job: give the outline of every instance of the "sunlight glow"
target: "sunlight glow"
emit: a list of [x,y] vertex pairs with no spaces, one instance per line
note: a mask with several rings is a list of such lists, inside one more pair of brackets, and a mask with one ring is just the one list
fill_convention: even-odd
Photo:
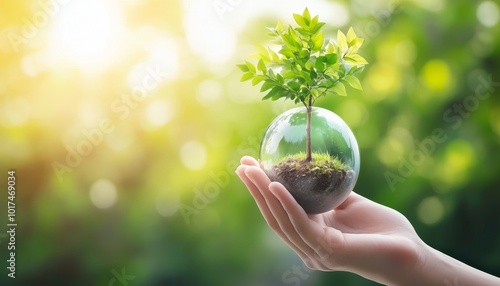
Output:
[[134,36],[137,40],[137,44],[147,56],[144,60],[138,63],[130,70],[127,81],[130,89],[143,88],[149,93],[163,84],[174,79],[179,75],[179,71],[181,67],[180,62],[179,48],[177,42],[170,36],[153,27],[148,26],[144,26],[133,32]]
[[175,109],[173,108],[171,103],[165,100],[158,100],[150,103],[147,108],[145,112],[145,116],[148,122],[149,123],[154,126],[161,126],[166,124],[171,121],[174,117],[175,113]]
[[202,82],[198,87],[196,97],[199,103],[200,103],[207,107],[211,106],[219,100],[220,100],[222,96],[224,91],[222,85],[218,81],[212,80],[206,80]]
[[132,144],[134,140],[134,136],[132,127],[126,126],[122,126],[115,131],[110,134],[107,134],[106,138],[105,139],[107,144],[112,150],[117,151],[123,151],[128,149]]
[[120,35],[122,31],[119,11],[119,8],[115,1],[86,0],[74,0],[71,4],[63,7],[61,13],[54,19],[52,32],[49,46],[51,52],[56,54],[65,60],[79,65],[85,68],[97,68],[105,66],[109,63],[111,58],[116,55],[119,46]]
[[189,0],[184,2],[186,12],[184,23],[188,43],[193,52],[197,54],[211,65],[219,65],[229,60],[235,52],[236,44],[236,40],[235,31],[229,26],[217,20],[216,14],[206,12],[212,10],[212,3],[209,1]]
[[[307,6],[313,14],[321,12],[321,20],[335,27],[340,27],[348,22],[350,15],[348,10],[343,4],[324,1],[312,0],[297,1],[279,0],[272,1],[258,0],[250,2],[240,1],[215,1],[193,0],[183,0],[185,13],[184,28],[190,49],[203,60],[209,68],[214,69],[221,73],[222,65],[228,62],[235,55],[238,35],[242,35],[249,21],[259,20],[264,16],[285,19],[284,23],[291,23],[293,19],[290,14],[301,12]],[[266,23],[260,23],[254,27],[265,34]]]
[[18,97],[4,102],[2,108],[0,108],[0,114],[1,114],[0,118],[3,125],[9,127],[17,126],[21,126],[25,124],[29,119],[31,115],[32,111],[32,107],[31,107],[29,102],[26,98]]

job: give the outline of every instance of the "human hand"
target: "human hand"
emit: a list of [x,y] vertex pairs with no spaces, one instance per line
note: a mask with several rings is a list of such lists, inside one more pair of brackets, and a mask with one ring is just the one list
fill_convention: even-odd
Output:
[[411,224],[401,213],[365,198],[353,192],[340,206],[324,214],[309,215],[300,207],[284,186],[277,182],[271,182],[258,162],[253,157],[242,157],[241,163],[236,172],[251,193],[266,221],[279,237],[295,251],[309,268],[326,271],[349,271],[374,281],[388,285],[450,285],[450,280],[459,285],[500,285],[500,279],[467,265],[428,246],[419,238]]
[[284,186],[276,182],[271,182],[256,160],[250,157],[243,157],[237,173],[248,189],[255,200],[261,212],[268,224],[284,242],[294,250],[309,268],[326,271],[349,271],[381,283],[389,283],[394,281],[394,274],[403,275],[419,267],[422,260],[420,251],[424,245],[409,222],[403,215],[396,211],[367,199],[355,193],[351,193],[344,203],[335,209],[323,214],[309,215],[300,207]]

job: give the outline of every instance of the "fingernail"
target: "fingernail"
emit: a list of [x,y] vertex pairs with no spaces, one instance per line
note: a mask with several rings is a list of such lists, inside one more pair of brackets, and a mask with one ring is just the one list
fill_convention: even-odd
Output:
[[241,165],[240,166],[239,165],[235,171],[235,173],[239,176],[243,173],[244,173],[245,170],[247,166]]
[[256,167],[252,166],[245,166],[247,167],[243,170],[246,175],[249,175],[249,170],[251,170],[251,169]]
[[248,179],[250,179],[250,181],[254,182],[255,184],[255,182],[252,175],[250,174],[250,170],[254,168],[258,168],[254,166],[247,166],[244,171],[244,172]]

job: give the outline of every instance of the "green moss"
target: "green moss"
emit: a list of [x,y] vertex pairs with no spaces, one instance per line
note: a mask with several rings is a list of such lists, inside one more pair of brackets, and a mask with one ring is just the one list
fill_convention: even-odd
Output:
[[335,157],[333,157],[327,153],[322,153],[312,152],[312,161],[308,162],[306,160],[306,153],[301,152],[296,154],[287,156],[282,159],[277,165],[287,164],[291,167],[290,165],[298,169],[302,169],[305,167],[310,170],[314,170],[319,173],[324,173],[326,172],[346,170],[349,169],[342,161]]

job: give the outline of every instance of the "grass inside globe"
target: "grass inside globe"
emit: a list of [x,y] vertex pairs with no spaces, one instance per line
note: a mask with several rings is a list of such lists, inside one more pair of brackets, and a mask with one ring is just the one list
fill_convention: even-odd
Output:
[[328,211],[336,207],[343,202],[352,188],[356,178],[355,173],[344,164],[337,158],[332,156],[327,153],[316,153],[312,152],[312,160],[308,161],[305,153],[299,153],[287,156],[278,163],[265,170],[267,174],[272,181],[279,182],[285,186],[295,199],[303,208],[308,214],[315,214]]

